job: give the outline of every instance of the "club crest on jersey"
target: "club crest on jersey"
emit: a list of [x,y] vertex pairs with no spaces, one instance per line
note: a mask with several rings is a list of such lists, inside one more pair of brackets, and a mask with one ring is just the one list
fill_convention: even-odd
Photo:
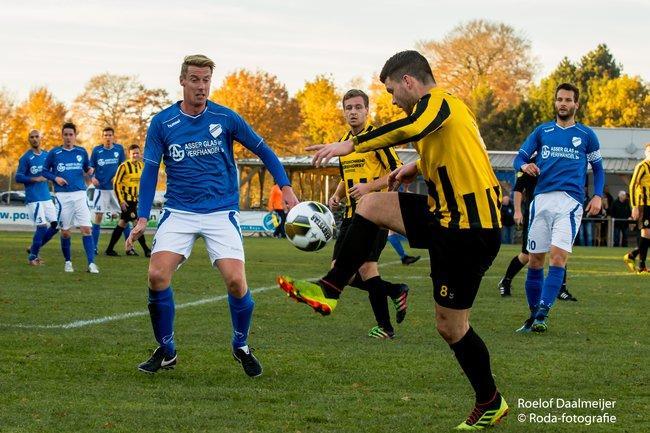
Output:
[[81,155],[78,155],[76,156],[77,162],[81,162],[83,158],[82,157]]
[[572,139],[572,143],[574,147],[577,147],[581,145],[582,141],[580,137],[573,137]]
[[117,158],[118,158],[119,154],[118,152],[114,152],[114,157]]
[[541,153],[542,159],[547,159],[550,155],[550,150],[548,146],[542,146]]
[[185,150],[178,144],[171,144],[169,147],[169,154],[172,159],[177,162],[182,161],[185,155]]
[[217,138],[222,132],[222,126],[219,124],[210,124],[209,127],[209,131],[211,135],[215,138]]

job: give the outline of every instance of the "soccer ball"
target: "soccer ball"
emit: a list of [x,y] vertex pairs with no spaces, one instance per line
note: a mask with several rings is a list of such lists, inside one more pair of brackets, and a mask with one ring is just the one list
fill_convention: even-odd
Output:
[[303,251],[316,251],[322,248],[334,237],[335,223],[334,216],[327,207],[320,203],[312,201],[308,201],[300,203],[291,209],[287,216],[285,224],[285,230],[287,237],[292,244]]

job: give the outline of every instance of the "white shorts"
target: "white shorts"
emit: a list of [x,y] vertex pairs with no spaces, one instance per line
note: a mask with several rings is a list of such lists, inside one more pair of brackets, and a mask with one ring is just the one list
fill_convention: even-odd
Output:
[[44,200],[46,201],[31,202],[26,205],[28,209],[30,219],[31,219],[35,226],[42,225],[46,225],[52,222],[58,222],[58,213],[53,201],[51,200]]
[[568,252],[572,252],[572,246],[581,222],[583,210],[582,205],[573,198],[564,192],[556,191],[536,195],[530,205],[530,216],[527,248],[530,253],[547,253],[552,245]]
[[121,210],[118,202],[114,190],[103,190],[95,189],[91,207],[95,213],[120,213]]
[[227,258],[244,261],[244,253],[241,232],[239,226],[239,211],[222,211],[206,214],[186,213],[165,209],[160,218],[157,231],[154,237],[152,252],[169,251],[183,255],[186,261],[189,257],[195,241],[199,236],[204,238],[210,261],[214,265],[216,260]]
[[76,191],[74,192],[61,192],[56,194],[56,200],[60,208],[60,216],[59,220],[61,225],[61,229],[67,230],[73,227],[91,227],[91,213],[87,203],[86,195],[86,191]]

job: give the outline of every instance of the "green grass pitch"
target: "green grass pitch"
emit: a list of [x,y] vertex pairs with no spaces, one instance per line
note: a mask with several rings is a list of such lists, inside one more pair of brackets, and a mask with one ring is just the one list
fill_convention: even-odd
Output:
[[[87,275],[79,234],[74,235],[72,256],[77,272],[65,275],[57,238],[43,249],[44,267],[27,267],[24,249],[31,241],[30,233],[0,233],[0,432],[379,432],[426,432],[449,431],[471,410],[474,396],[451,351],[435,331],[431,285],[427,259],[409,267],[402,266],[389,246],[385,251],[381,271],[386,280],[407,282],[412,288],[406,322],[396,327],[398,337],[392,341],[377,341],[365,335],[374,322],[365,293],[349,287],[333,316],[321,317],[287,298],[274,284],[275,275],[282,272],[297,277],[317,277],[328,268],[332,245],[317,253],[302,253],[283,240],[245,238],[248,280],[257,304],[249,341],[264,366],[264,376],[250,380],[233,360],[229,350],[231,327],[225,291],[217,271],[210,269],[203,242],[199,240],[190,259],[176,275],[173,283],[177,305],[192,303],[176,311],[176,329],[179,363],[176,369],[149,376],[135,370],[137,364],[147,358],[155,345],[146,308],[146,259],[142,257],[97,257],[101,275]],[[579,303],[558,302],[551,314],[548,334],[519,336],[513,332],[527,315],[522,274],[515,280],[513,298],[501,299],[495,288],[516,247],[505,245],[487,274],[473,309],[471,323],[490,349],[494,377],[512,410],[495,432],[650,432],[648,387],[650,278],[628,274],[621,260],[623,249],[577,248],[569,263],[569,286]],[[599,415],[602,411],[589,409],[526,409],[518,406],[519,400],[549,399],[616,400],[615,406],[605,411],[617,418],[616,424],[530,423],[529,414]],[[526,423],[517,421],[523,413]]]

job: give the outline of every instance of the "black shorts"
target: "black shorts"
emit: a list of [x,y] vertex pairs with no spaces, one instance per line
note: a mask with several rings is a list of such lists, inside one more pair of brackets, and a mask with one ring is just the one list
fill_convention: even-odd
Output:
[[[368,258],[366,262],[377,262],[387,242],[388,230],[380,230],[380,231],[375,239]],[[339,233],[334,247],[333,258],[331,259],[335,260],[341,252],[342,245],[345,237],[346,236],[351,224],[353,218],[344,218],[341,223]]]
[[126,210],[122,210],[120,214],[120,219],[123,220],[128,223],[128,222],[135,221],[137,218],[137,207],[138,203],[136,202],[126,202]]
[[431,275],[436,303],[444,307],[461,310],[470,308],[476,296],[483,276],[497,255],[501,244],[501,234],[499,229],[451,229],[440,226],[439,222],[429,210],[426,196],[407,193],[399,193],[399,202],[407,238],[412,248],[428,249],[430,257]]
[[646,229],[650,228],[650,206],[641,206],[640,213],[640,219],[639,224],[641,229]]

